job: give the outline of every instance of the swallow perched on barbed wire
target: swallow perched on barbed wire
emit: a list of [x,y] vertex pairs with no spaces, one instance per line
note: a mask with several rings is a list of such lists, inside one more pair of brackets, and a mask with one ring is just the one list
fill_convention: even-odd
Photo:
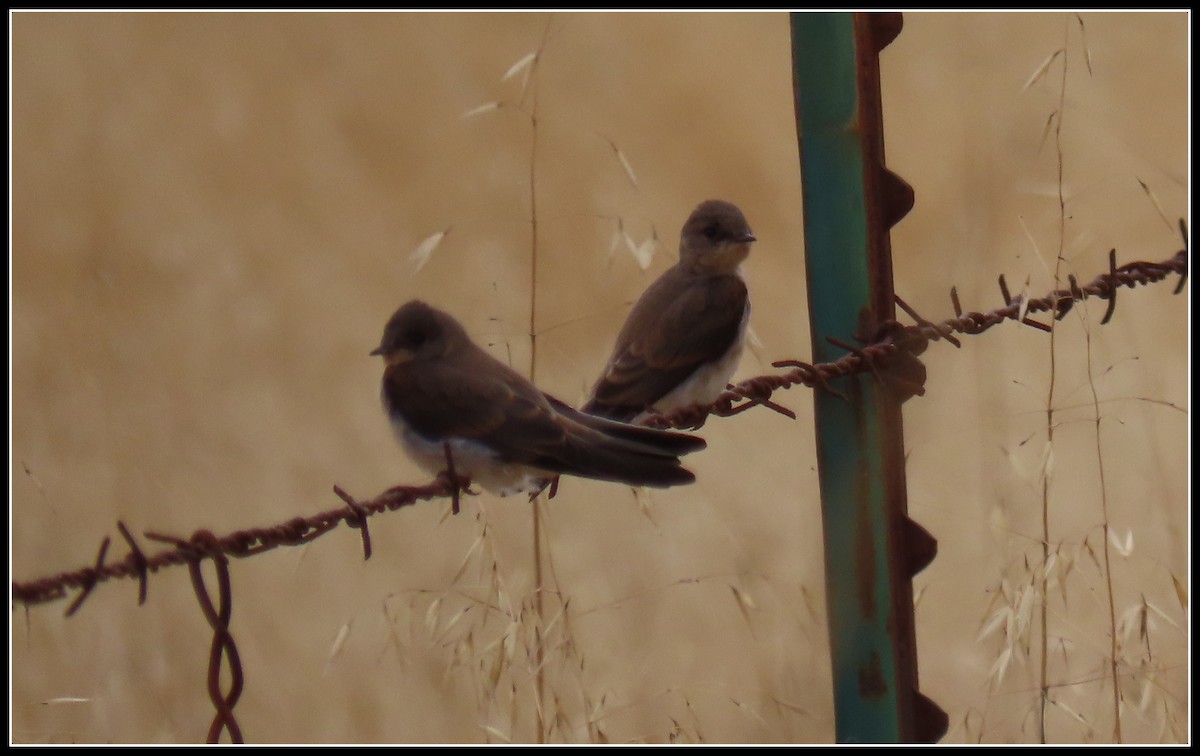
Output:
[[582,412],[618,420],[637,422],[651,412],[666,413],[683,406],[712,403],[726,387],[741,358],[750,311],[748,292],[740,268],[756,238],[741,211],[733,203],[709,199],[696,207],[681,229],[680,260],[649,286],[631,310],[617,338],[613,353]]
[[472,342],[461,324],[450,315],[415,299],[398,308],[387,324],[380,345],[370,354],[382,356],[386,361],[381,396],[396,437],[413,460],[428,472],[436,473],[447,469],[447,443],[455,472],[502,496],[542,490],[558,473],[640,486],[667,487],[694,482],[694,475],[680,464],[679,456],[705,447],[703,439],[681,433],[651,429],[587,415],[540,391],[531,382]]

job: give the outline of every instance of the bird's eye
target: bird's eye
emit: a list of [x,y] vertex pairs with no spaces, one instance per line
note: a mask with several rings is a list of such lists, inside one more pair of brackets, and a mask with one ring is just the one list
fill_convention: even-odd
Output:
[[426,340],[426,334],[422,331],[410,331],[406,336],[405,341],[410,348],[419,348]]
[[715,223],[711,223],[703,228],[702,233],[709,241],[715,241],[719,234],[719,226]]

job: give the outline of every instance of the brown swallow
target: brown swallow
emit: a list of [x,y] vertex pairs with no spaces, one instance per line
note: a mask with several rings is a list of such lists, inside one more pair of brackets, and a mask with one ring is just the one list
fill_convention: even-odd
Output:
[[624,421],[640,421],[650,410],[665,413],[682,406],[712,403],[725,388],[740,362],[750,310],[747,288],[739,267],[756,239],[740,209],[728,202],[710,199],[697,206],[681,229],[680,260],[651,284],[632,308],[617,338],[615,349],[582,412]]
[[443,443],[449,442],[456,473],[470,478],[485,488],[504,496],[522,491],[540,491],[557,473],[642,486],[666,487],[693,482],[694,475],[680,465],[679,456],[705,447],[703,439],[679,433],[650,429],[586,415],[537,389],[532,383],[473,343],[459,322],[447,314],[415,299],[400,307],[387,323],[380,346],[370,353],[386,360],[381,397],[398,440],[415,462],[432,474],[447,468]]

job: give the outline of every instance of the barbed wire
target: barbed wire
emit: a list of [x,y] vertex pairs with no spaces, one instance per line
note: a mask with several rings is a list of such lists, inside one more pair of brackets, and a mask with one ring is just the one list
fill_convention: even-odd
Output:
[[[1189,261],[1186,246],[1169,259],[1158,263],[1137,261],[1116,267],[1115,252],[1110,252],[1110,271],[1081,287],[1072,275],[1068,287],[1033,300],[1010,296],[1003,276],[998,279],[1005,306],[988,312],[962,312],[955,290],[950,293],[956,316],[937,323],[924,320],[897,297],[897,304],[917,322],[908,326],[893,320],[883,323],[869,342],[857,347],[831,339],[850,353],[832,362],[811,364],[792,359],[772,363],[773,367],[790,368],[786,373],[753,377],[728,388],[711,405],[689,407],[649,417],[642,423],[652,427],[697,428],[711,415],[733,416],[760,404],[795,419],[794,413],[772,401],[773,392],[799,385],[836,392],[830,385],[835,378],[870,371],[886,385],[906,396],[923,395],[924,367],[917,358],[931,342],[945,340],[960,346],[955,334],[976,335],[1010,319],[1045,331],[1050,327],[1028,317],[1032,314],[1047,313],[1060,320],[1078,302],[1094,297],[1110,302],[1103,323],[1111,319],[1118,289],[1160,282],[1172,275],[1180,276],[1174,293],[1179,294],[1186,282]],[[471,493],[468,479],[442,472],[433,482],[418,486],[396,486],[365,502],[356,500],[336,485],[334,490],[347,506],[306,517],[297,517],[273,527],[249,529],[218,537],[207,531],[199,531],[188,540],[146,531],[146,539],[169,544],[170,548],[147,557],[122,521],[116,524],[130,551],[123,560],[107,564],[105,560],[110,541],[106,536],[92,566],[11,585],[13,600],[28,607],[64,598],[71,589],[81,590],[66,611],[67,617],[76,612],[97,585],[112,579],[139,578],[139,604],[146,602],[148,575],[173,565],[196,565],[208,558],[247,557],[280,547],[307,543],[344,523],[361,531],[365,560],[372,556],[367,517],[405,507],[421,501],[451,497],[456,505],[460,492]]]
[[1110,271],[1081,287],[1072,274],[1067,289],[1059,289],[1043,297],[1027,300],[1010,295],[1004,275],[997,280],[1005,306],[988,312],[963,312],[955,288],[950,293],[955,316],[936,324],[924,319],[897,296],[896,302],[917,324],[907,326],[893,320],[883,323],[869,342],[857,347],[830,338],[832,343],[848,350],[848,354],[832,362],[811,364],[795,360],[773,361],[772,367],[792,369],[785,373],[751,378],[730,387],[710,405],[703,407],[687,407],[645,419],[642,424],[662,428],[696,428],[703,424],[708,415],[731,416],[760,404],[793,418],[795,414],[770,401],[773,392],[799,385],[836,392],[829,384],[836,378],[871,371],[885,384],[905,397],[924,394],[924,368],[917,358],[932,341],[946,340],[958,348],[961,344],[954,334],[977,335],[1007,320],[1015,320],[1042,331],[1050,331],[1050,326],[1030,318],[1030,314],[1049,313],[1059,321],[1078,303],[1092,297],[1109,301],[1109,306],[1100,324],[1106,324],[1113,315],[1118,289],[1159,282],[1173,275],[1180,276],[1174,294],[1180,293],[1186,282],[1188,270],[1186,230],[1180,221],[1186,246],[1169,259],[1158,263],[1138,261],[1116,267],[1114,249],[1109,254]]
[[[120,562],[104,563],[110,539],[105,538],[93,566],[30,581],[13,583],[13,600],[26,605],[35,605],[63,598],[69,589],[78,588],[82,590],[65,612],[69,616],[75,612],[97,584],[114,579],[138,577],[139,581],[139,605],[145,602],[147,575],[168,567],[199,562],[215,556],[247,557],[280,547],[308,543],[344,522],[349,526],[361,529],[365,558],[370,558],[371,549],[366,517],[371,515],[412,505],[420,501],[451,496],[455,492],[448,476],[442,475],[430,483],[420,486],[397,486],[366,502],[357,502],[336,485],[333,489],[348,505],[307,517],[297,517],[272,527],[241,530],[219,538],[207,531],[199,531],[187,540],[151,532],[144,533],[149,540],[171,544],[171,548],[147,557],[121,521],[117,524],[131,552]],[[459,477],[460,487],[465,481]]]

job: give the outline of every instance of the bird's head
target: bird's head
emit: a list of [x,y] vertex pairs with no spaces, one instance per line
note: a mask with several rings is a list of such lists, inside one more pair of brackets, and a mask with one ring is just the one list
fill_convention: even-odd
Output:
[[697,206],[683,226],[680,244],[680,259],[683,264],[704,271],[724,273],[733,272],[749,254],[751,245],[756,239],[741,211],[733,204],[720,200],[708,200]]
[[376,356],[383,356],[389,365],[435,359],[445,356],[459,345],[468,341],[465,331],[453,317],[418,300],[413,300],[400,307],[387,322],[380,345],[369,354]]

